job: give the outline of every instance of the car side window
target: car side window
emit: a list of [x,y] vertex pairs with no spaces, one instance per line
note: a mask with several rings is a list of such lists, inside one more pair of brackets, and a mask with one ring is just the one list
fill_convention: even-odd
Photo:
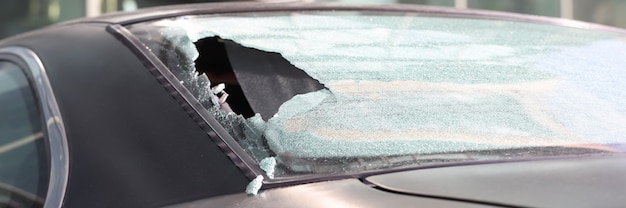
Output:
[[0,61],[0,207],[43,207],[48,185],[50,172],[49,165],[49,152],[44,137],[41,116],[33,91],[23,70],[16,64],[5,61]]

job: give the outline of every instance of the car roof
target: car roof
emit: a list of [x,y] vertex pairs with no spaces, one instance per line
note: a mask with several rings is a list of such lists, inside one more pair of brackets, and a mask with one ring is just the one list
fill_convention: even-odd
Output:
[[412,13],[422,14],[426,16],[439,16],[468,18],[503,20],[540,23],[558,25],[577,28],[601,30],[626,34],[626,30],[619,28],[603,25],[568,19],[522,14],[504,12],[469,9],[460,9],[444,7],[402,4],[373,5],[330,3],[293,2],[281,3],[242,2],[227,2],[223,3],[199,3],[163,6],[145,8],[129,12],[117,12],[89,18],[83,18],[62,23],[59,25],[94,22],[125,25],[159,19],[190,15],[199,15],[233,13],[260,12],[293,11],[362,11],[385,12]]

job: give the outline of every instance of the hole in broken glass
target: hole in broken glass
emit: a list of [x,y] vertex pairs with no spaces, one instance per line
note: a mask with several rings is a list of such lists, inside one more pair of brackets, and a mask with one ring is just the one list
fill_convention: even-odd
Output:
[[237,43],[215,36],[200,39],[194,43],[199,55],[195,60],[195,68],[198,76],[206,76],[211,83],[213,106],[209,110],[226,129],[238,140],[242,147],[258,161],[275,155],[270,149],[264,136],[265,123],[277,113],[280,106],[297,95],[322,90],[324,86],[301,70],[294,66],[277,53],[262,51],[257,49],[245,47]]

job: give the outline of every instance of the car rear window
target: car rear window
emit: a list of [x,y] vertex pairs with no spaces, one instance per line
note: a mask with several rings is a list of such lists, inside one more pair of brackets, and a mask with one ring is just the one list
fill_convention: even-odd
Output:
[[277,177],[288,177],[311,174],[342,174],[402,167],[475,161],[586,154],[605,154],[625,151],[626,131],[626,70],[626,33],[609,32],[535,23],[469,18],[434,17],[407,13],[361,12],[285,12],[281,13],[249,13],[197,16],[161,20],[145,24],[132,25],[128,28],[155,54],[240,144],[251,155]]

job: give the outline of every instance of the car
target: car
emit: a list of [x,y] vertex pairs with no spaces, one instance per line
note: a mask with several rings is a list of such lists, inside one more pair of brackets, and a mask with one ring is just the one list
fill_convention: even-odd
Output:
[[0,201],[3,207],[451,207],[623,207],[626,203],[626,154],[626,30],[571,20],[498,12],[409,5],[356,5],[288,2],[284,3],[207,3],[157,7],[64,22],[0,41]]

